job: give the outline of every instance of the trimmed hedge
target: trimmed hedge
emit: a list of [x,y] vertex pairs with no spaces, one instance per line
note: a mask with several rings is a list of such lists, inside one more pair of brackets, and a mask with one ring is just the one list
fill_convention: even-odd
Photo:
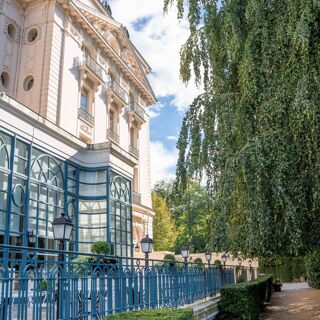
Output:
[[320,289],[320,251],[314,251],[306,256],[305,259],[305,263],[307,274],[308,283],[310,287]]
[[221,288],[220,310],[219,319],[227,319],[234,320],[239,319],[254,320],[258,319],[263,307],[264,303],[269,301],[271,297],[272,291],[273,275],[264,275],[252,281],[229,285]]
[[193,310],[188,308],[189,309],[158,309],[144,310],[136,311],[121,313],[106,317],[106,320],[137,320],[135,319],[144,320],[195,320]]

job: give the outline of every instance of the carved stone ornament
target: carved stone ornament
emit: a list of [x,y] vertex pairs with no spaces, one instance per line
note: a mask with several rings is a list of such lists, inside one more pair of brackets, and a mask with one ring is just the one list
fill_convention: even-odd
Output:
[[80,127],[81,131],[85,133],[86,133],[86,134],[91,136],[92,134],[92,128],[91,128],[88,126],[84,124],[81,124]]

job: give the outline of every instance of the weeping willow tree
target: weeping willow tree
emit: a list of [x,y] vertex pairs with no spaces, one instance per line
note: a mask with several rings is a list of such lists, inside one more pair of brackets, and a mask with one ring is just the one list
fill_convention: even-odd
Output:
[[208,188],[214,200],[214,213],[211,224],[211,244],[220,249],[230,249],[252,255],[267,256],[271,254],[302,254],[320,246],[320,125],[320,0],[227,0],[223,1],[207,0],[165,0],[164,8],[166,12],[173,4],[178,6],[178,19],[182,18],[187,7],[190,30],[190,35],[181,50],[181,78],[187,83],[194,74],[197,83],[204,85],[204,93],[195,99],[185,116],[178,143],[179,157],[177,168],[177,189],[182,193],[190,178],[206,179]]

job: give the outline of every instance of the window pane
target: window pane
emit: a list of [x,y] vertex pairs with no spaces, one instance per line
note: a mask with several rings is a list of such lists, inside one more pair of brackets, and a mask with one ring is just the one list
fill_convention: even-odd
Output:
[[88,112],[88,92],[86,90],[82,90],[81,93],[81,109],[87,112]]

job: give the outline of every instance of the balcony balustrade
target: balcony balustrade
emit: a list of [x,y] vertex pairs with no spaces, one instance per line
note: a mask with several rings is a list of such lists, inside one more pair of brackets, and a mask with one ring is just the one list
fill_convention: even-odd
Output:
[[141,194],[140,194],[136,192],[132,192],[132,202],[135,204],[140,205],[141,203]]
[[79,112],[78,115],[80,119],[84,120],[92,125],[94,125],[94,117],[88,113],[88,112],[81,108],[79,108]]
[[128,104],[129,98],[128,93],[116,82],[112,80],[110,80],[105,84],[105,88],[107,93],[110,92],[114,93],[117,98],[120,99],[123,104]]
[[129,147],[129,152],[136,157],[139,157],[139,150],[135,147],[131,145]]
[[100,82],[102,82],[103,76],[103,68],[93,59],[89,56],[87,55],[83,55],[83,56],[75,58],[75,63],[77,67],[81,67],[82,68],[84,67],[91,71],[95,76],[99,78]]
[[130,108],[129,112],[130,112],[135,115],[139,118],[144,122],[146,121],[145,116],[145,112],[143,108],[135,102],[131,102],[130,104]]
[[113,129],[108,129],[107,132],[107,138],[112,140],[114,142],[119,143],[119,135],[112,130]]

